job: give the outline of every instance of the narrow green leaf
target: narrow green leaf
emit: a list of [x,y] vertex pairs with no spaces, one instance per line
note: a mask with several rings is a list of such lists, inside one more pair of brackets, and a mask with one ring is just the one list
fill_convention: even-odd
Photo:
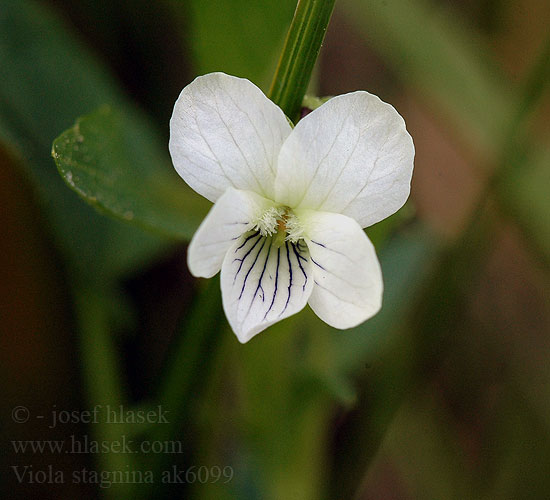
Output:
[[190,189],[166,161],[166,156],[157,144],[144,134],[139,118],[114,111],[109,107],[105,107],[78,120],[75,126],[65,132],[54,141],[52,153],[60,172],[67,184],[89,203],[121,219],[152,230],[156,230],[175,238],[190,239],[208,209],[209,203]]

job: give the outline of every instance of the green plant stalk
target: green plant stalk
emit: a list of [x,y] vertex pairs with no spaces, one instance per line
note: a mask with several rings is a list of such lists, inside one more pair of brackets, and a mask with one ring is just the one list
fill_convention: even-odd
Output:
[[[82,373],[88,404],[92,408],[100,404],[100,415],[97,423],[89,429],[96,440],[109,443],[121,441],[127,433],[127,427],[124,423],[116,424],[107,422],[107,416],[105,412],[108,405],[114,408],[127,404],[123,394],[123,390],[119,367],[108,323],[108,313],[100,292],[89,287],[85,289],[77,286],[74,290],[76,316],[79,327],[80,341],[80,353],[82,361]],[[134,464],[133,457],[126,453],[107,453],[98,455],[97,459],[100,470],[125,472],[134,470]],[[116,483],[105,491],[105,498],[109,499],[126,498],[129,491],[129,485],[125,483]]]
[[299,0],[272,83],[269,95],[270,99],[280,107],[290,119],[294,121],[298,118],[302,101],[307,89],[315,63],[317,59],[334,6],[336,0]]

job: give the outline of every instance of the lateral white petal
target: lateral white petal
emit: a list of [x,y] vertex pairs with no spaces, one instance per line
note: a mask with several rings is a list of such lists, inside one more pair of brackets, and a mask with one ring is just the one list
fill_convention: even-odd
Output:
[[359,91],[332,98],[299,122],[283,145],[279,157],[276,185],[276,199],[294,208],[303,208],[341,213],[355,219],[364,228],[385,218],[399,209],[408,198],[413,167],[414,149],[412,139],[406,130],[404,120],[392,106],[381,101],[378,97],[363,91]]
[[272,199],[278,153],[291,128],[282,110],[272,102],[250,81],[220,73],[211,73],[197,78],[182,91],[176,102],[170,122],[170,137],[169,148],[175,168],[182,178],[198,193],[214,202],[230,187],[252,191]]
[[242,344],[274,323],[296,313],[304,308],[313,288],[312,267],[307,248],[303,243],[299,245],[286,242],[281,246],[275,245],[271,237],[262,237],[259,233],[251,231],[239,239],[226,254],[221,271],[221,285],[224,311],[233,330]]
[[356,221],[349,217],[339,214],[308,211],[304,211],[297,214],[306,229],[306,241],[309,249],[315,285],[308,302],[314,311],[323,321],[336,328],[344,329],[353,327],[365,321],[377,313],[381,307],[383,284],[380,266],[372,243]]
[[209,278],[213,276],[220,270],[225,254],[238,238],[253,227],[257,218],[274,203],[252,192],[244,191],[228,188],[211,209],[207,216],[203,221],[194,235],[188,248],[188,268],[193,276]]

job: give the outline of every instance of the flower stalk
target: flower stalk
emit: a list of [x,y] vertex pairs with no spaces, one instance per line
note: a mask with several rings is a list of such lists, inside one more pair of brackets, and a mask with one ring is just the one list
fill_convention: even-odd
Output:
[[326,32],[334,6],[336,0],[299,0],[272,83],[269,94],[269,98],[282,109],[289,118],[295,122],[299,119],[300,108],[310,80],[312,72]]

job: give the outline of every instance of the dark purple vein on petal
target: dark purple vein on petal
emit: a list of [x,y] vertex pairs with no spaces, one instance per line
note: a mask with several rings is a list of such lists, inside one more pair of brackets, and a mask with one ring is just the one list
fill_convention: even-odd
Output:
[[[240,263],[239,268],[236,273],[234,277],[233,284],[235,283],[237,277],[241,270],[245,260],[255,247],[257,244],[261,239],[261,235],[258,234],[259,238],[258,238],[247,252],[243,257],[242,259],[237,258],[232,262],[239,261]],[[240,248],[245,244],[243,242],[243,244]],[[247,240],[251,238],[250,236]]]
[[263,242],[254,260],[245,277],[241,291],[239,296],[239,300],[241,299],[245,288],[248,277],[250,273],[254,267],[257,261],[259,256],[263,249],[267,240],[267,238],[263,238]]
[[258,285],[254,293],[250,304],[247,313],[247,316],[260,289],[262,292],[262,302],[264,302],[265,298],[265,292],[262,286],[262,282],[265,272],[269,258],[272,246],[270,242],[266,258],[264,262],[264,264],[260,277],[258,281]]
[[309,240],[313,243],[320,246],[325,249],[332,252],[342,256],[354,264],[356,263],[345,253],[337,250],[333,248],[328,247],[325,245],[321,243],[317,242],[313,240]]
[[302,273],[304,275],[305,281],[302,287],[303,291],[305,291],[305,288],[307,284],[308,278],[308,277],[300,261],[300,259],[301,259],[307,262],[307,259],[300,255],[294,243],[292,243],[293,251],[296,256],[297,260],[297,262]]
[[310,254],[311,261],[317,266],[321,269],[325,271],[327,270],[321,265],[315,261],[311,255]]
[[272,300],[270,305],[264,316],[263,320],[261,321],[265,321],[268,314],[272,309],[274,304],[277,293],[278,287],[279,270],[280,258],[280,247],[278,247],[277,250],[277,257],[276,274],[275,279],[274,290]]
[[309,240],[313,243],[324,248],[328,248],[323,244],[313,240]]
[[243,248],[246,243],[252,238],[259,235],[260,234],[259,232],[255,232],[255,233],[247,237],[241,245],[236,249],[235,248],[235,253],[242,248]]
[[284,308],[279,315],[279,317],[285,312],[288,306],[290,299],[291,295],[292,279],[293,275],[292,270],[292,266],[291,262],[289,249],[288,244],[288,242],[285,242],[286,251],[288,264],[289,268],[289,276],[288,295],[287,300]]

